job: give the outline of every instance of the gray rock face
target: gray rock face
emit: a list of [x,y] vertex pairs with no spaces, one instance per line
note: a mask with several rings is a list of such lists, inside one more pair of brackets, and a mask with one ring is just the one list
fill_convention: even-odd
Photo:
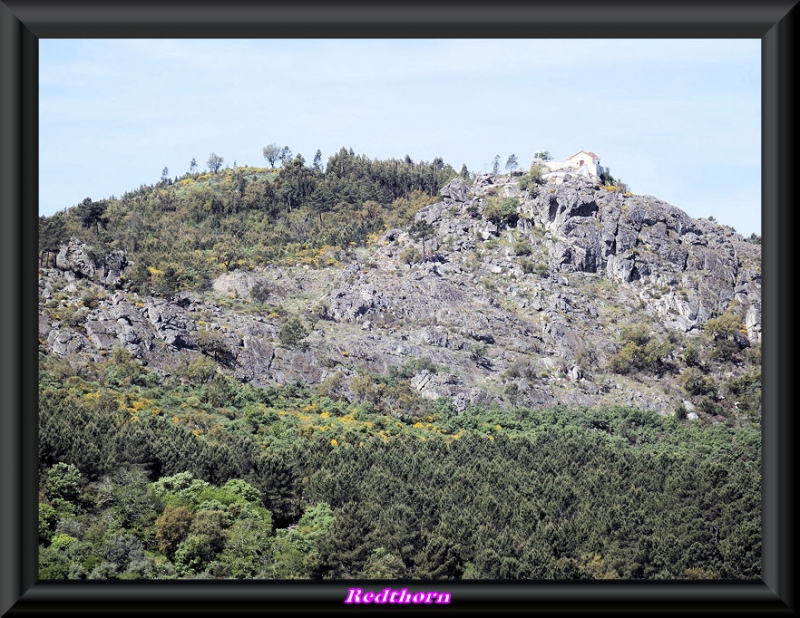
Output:
[[56,265],[59,269],[72,272],[79,276],[86,278],[93,278],[96,269],[94,262],[87,254],[85,245],[78,238],[71,238],[67,245],[63,245],[56,257]]
[[[335,373],[348,380],[360,371],[382,373],[415,360],[429,360],[410,380],[410,386],[425,398],[450,397],[459,412],[478,402],[508,404],[510,392],[518,406],[619,404],[672,413],[687,395],[677,386],[651,378],[623,383],[603,372],[610,358],[619,351],[619,333],[625,325],[644,323],[665,340],[669,332],[691,338],[709,319],[737,306],[748,334],[737,335],[740,349],[758,343],[761,336],[760,249],[726,227],[693,218],[656,198],[611,192],[580,178],[521,192],[515,179],[483,175],[470,184],[456,178],[441,189],[442,201],[422,208],[416,216],[431,223],[436,233],[426,240],[427,258],[411,267],[398,259],[404,247],[422,245],[399,227],[385,232],[379,243],[359,251],[358,258],[345,267],[297,272],[275,268],[259,273],[233,271],[220,276],[205,297],[186,292],[170,298],[140,297],[125,287],[125,272],[131,265],[120,251],[93,261],[90,250],[74,238],[58,253],[56,269],[41,270],[39,332],[51,352],[98,361],[115,347],[125,347],[157,371],[168,372],[177,355],[199,356],[198,333],[210,330],[225,350],[215,357],[219,365],[239,379],[261,386],[303,380],[316,385]],[[519,219],[514,226],[489,224],[480,214],[490,198],[513,197],[519,201]],[[287,316],[299,317],[310,325],[308,336],[294,348],[281,344],[278,332]],[[59,296],[79,294],[79,286],[93,290],[97,305],[67,315]],[[286,307],[286,315],[268,314],[260,304],[247,305],[256,285],[267,287],[271,301]],[[246,312],[230,310],[230,296],[245,300]]]
[[440,193],[445,200],[450,200],[456,202],[467,202],[469,189],[467,184],[463,179],[458,178],[452,180],[440,190]]
[[73,354],[78,352],[85,347],[85,343],[77,333],[67,330],[63,331],[54,328],[50,330],[47,339],[48,346],[57,354],[61,356],[69,354]]
[[213,288],[216,292],[238,298],[250,298],[252,290],[256,283],[256,278],[249,273],[243,272],[228,272],[219,276],[213,283]]
[[752,340],[761,341],[761,307],[760,302],[754,302],[748,309],[745,323],[748,333],[748,337]]
[[446,208],[446,204],[443,202],[439,202],[420,209],[415,216],[415,221],[423,220],[433,224],[441,221],[443,213]]
[[652,304],[651,311],[683,330],[701,327],[708,319],[723,312],[734,297],[752,312],[749,330],[751,337],[759,333],[760,307],[753,304],[760,302],[760,275],[747,267],[742,258],[751,264],[761,261],[756,248],[730,229],[700,220],[695,220],[679,209],[649,196],[627,196],[597,187],[587,180],[575,180],[543,190],[533,198],[522,196],[523,211],[536,228],[544,229],[553,240],[549,243],[549,265],[554,271],[571,272],[604,273],[621,282],[656,289],[665,302]]
[[106,287],[111,288],[121,287],[125,280],[124,273],[129,264],[125,252],[119,250],[115,250],[107,254],[103,260],[103,265],[101,281]]
[[119,250],[114,250],[96,259],[92,257],[86,245],[79,239],[72,237],[67,244],[62,246],[56,257],[56,268],[73,274],[78,277],[93,280],[110,288],[114,288],[122,286],[124,282],[124,272],[130,265],[124,252]]
[[187,317],[185,310],[179,306],[164,299],[156,298],[146,298],[144,305],[144,314],[149,322],[156,337],[162,340],[168,345],[179,349],[186,347],[196,347],[194,333],[197,329],[195,323]]

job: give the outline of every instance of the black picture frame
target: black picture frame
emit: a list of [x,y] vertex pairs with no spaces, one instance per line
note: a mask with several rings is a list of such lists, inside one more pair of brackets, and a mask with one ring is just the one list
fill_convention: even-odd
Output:
[[[411,589],[446,589],[452,593],[451,605],[424,608],[438,612],[481,613],[487,611],[544,614],[632,612],[676,613],[793,614],[796,608],[794,581],[794,410],[791,397],[794,323],[791,308],[794,224],[793,175],[796,166],[795,123],[796,39],[798,35],[798,0],[724,2],[700,1],[521,3],[452,6],[439,3],[345,4],[233,2],[187,6],[170,0],[129,2],[0,0],[0,261],[5,298],[2,307],[2,371],[0,375],[0,467],[2,478],[0,506],[0,615],[135,614],[157,611],[211,615],[241,613],[292,613],[305,610],[329,613],[354,611],[342,603],[352,582],[85,582],[37,582],[37,384],[37,319],[36,258],[38,203],[38,39],[43,38],[338,38],[760,38],[762,43],[763,457],[762,580],[749,582],[441,582],[434,588],[407,581]],[[381,582],[369,582],[367,589],[382,590]]]

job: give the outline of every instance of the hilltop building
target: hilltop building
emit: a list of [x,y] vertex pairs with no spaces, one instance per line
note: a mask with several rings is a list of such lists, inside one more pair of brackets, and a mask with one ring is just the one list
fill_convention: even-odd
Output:
[[550,182],[561,183],[569,176],[584,176],[590,178],[600,179],[603,174],[609,172],[609,168],[601,166],[599,156],[593,152],[584,150],[580,150],[568,158],[564,161],[554,161],[537,159],[533,162],[545,167],[550,171],[543,174],[543,178]]

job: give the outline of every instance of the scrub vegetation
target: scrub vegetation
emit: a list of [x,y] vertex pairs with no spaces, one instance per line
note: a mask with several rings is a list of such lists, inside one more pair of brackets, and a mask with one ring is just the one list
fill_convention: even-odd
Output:
[[[440,239],[427,220],[414,221],[417,211],[440,200],[439,189],[458,174],[445,161],[374,160],[342,147],[323,167],[319,151],[311,163],[272,143],[262,151],[269,168],[224,167],[224,158],[213,153],[203,174],[193,160],[189,173],[129,192],[122,196],[84,202],[40,221],[39,263],[52,279],[59,249],[74,237],[89,247],[95,264],[122,251],[130,264],[113,284],[97,284],[78,274],[50,283],[50,298],[40,297],[40,318],[54,329],[39,341],[39,574],[41,579],[760,579],[761,567],[761,428],[760,347],[739,345],[746,329],[738,312],[713,317],[692,339],[676,339],[623,318],[623,310],[610,304],[597,314],[619,327],[619,337],[602,351],[586,346],[578,367],[510,362],[490,329],[425,333],[458,343],[473,372],[497,375],[498,400],[423,396],[423,380],[458,372],[421,355],[379,372],[367,370],[336,336],[318,332],[329,312],[309,293],[307,312],[282,295],[279,277],[258,281],[246,297],[209,292],[224,273],[292,269],[322,277],[378,247],[396,252],[398,285],[438,263],[441,242],[463,242],[463,277],[484,282],[496,308],[516,297],[522,317],[548,308],[547,326],[567,331],[570,290],[565,284],[553,309],[544,306],[556,273],[540,251],[545,233],[537,226],[523,239],[511,227],[524,224],[522,201],[540,191],[542,168],[515,177],[516,156],[505,165],[526,195],[490,195],[464,219],[485,219],[496,229],[485,237]],[[136,335],[114,304],[125,292],[135,310],[168,330],[158,312],[185,293],[214,299],[194,315],[192,354],[179,355],[161,338],[151,345],[160,365],[135,355],[116,337],[114,347],[99,344],[92,359],[67,347],[74,331],[101,338],[104,323]],[[316,383],[297,381],[260,386],[233,376],[233,345],[255,345],[225,325],[223,310],[255,316],[276,334],[264,354],[341,371],[327,373]],[[597,392],[628,383],[664,381],[687,405],[670,415],[621,406],[517,406],[523,388],[577,388],[596,372]],[[501,291],[500,266],[479,264],[475,242],[485,251],[503,251],[507,271],[519,260],[515,297]],[[402,226],[419,245],[400,246],[389,231]],[[396,324],[376,318],[368,327],[385,336]],[[531,336],[530,359],[544,356],[542,338]],[[100,304],[104,313],[87,328],[86,315]],[[364,271],[374,272],[378,262],[362,259]],[[316,357],[323,335],[333,343]],[[613,285],[612,279],[593,278],[592,285]],[[58,354],[51,343],[64,333]],[[353,330],[372,336],[364,323]],[[723,373],[733,363],[740,371]]]

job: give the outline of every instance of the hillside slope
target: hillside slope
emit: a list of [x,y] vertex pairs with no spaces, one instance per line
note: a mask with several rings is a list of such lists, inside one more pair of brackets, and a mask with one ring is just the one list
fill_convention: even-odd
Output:
[[[53,267],[40,268],[40,340],[48,351],[78,364],[100,362],[120,346],[160,375],[180,375],[196,359],[213,360],[215,370],[260,387],[301,381],[349,401],[371,401],[381,410],[412,418],[421,399],[450,400],[458,413],[475,403],[530,407],[624,405],[666,414],[738,421],[760,421],[760,247],[722,225],[695,218],[653,197],[632,195],[579,178],[557,185],[538,185],[527,177],[483,175],[469,182],[457,177],[440,189],[440,201],[417,210],[414,225],[390,229],[327,260],[237,268],[235,262],[221,264],[211,290],[160,294],[131,285],[136,266],[121,249],[103,253],[76,238],[61,246]],[[399,402],[396,391],[380,390],[390,373],[399,378],[408,397]]]

